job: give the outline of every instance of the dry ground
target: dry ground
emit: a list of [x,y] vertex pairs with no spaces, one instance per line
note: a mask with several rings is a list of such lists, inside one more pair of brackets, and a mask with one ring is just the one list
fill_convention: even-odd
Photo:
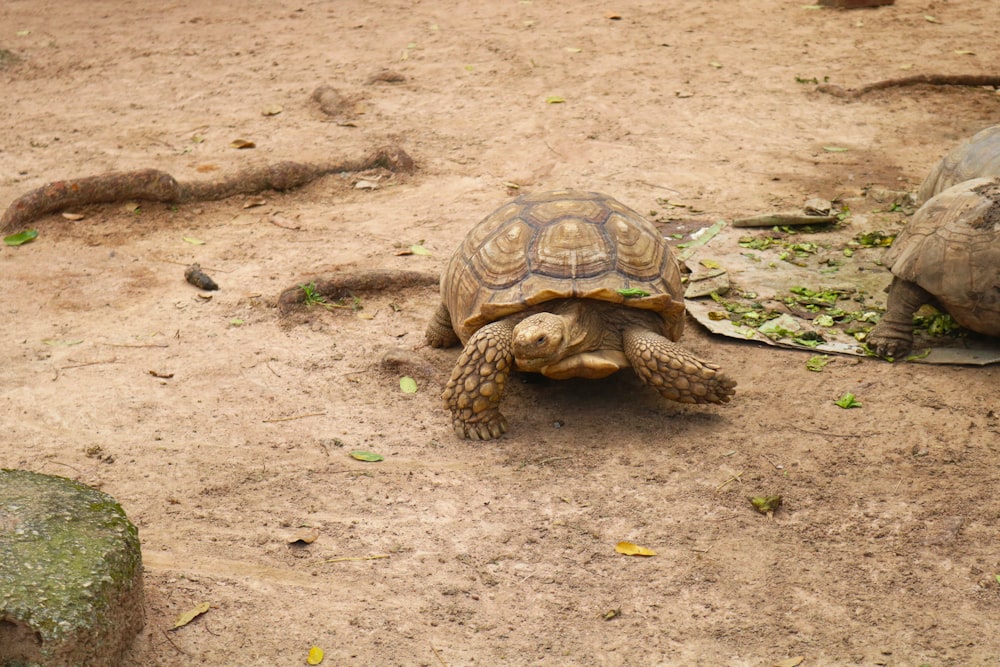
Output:
[[[1000,59],[1000,3],[983,0],[903,0],[877,10],[817,10],[789,0],[553,2],[539,0],[219,3],[7,0],[0,7],[1,79],[0,206],[47,181],[114,170],[157,167],[185,180],[216,177],[248,165],[358,157],[374,146],[397,143],[416,159],[416,173],[330,176],[247,209],[248,196],[205,204],[86,207],[82,221],[46,216],[34,244],[0,250],[0,416],[0,465],[70,476],[117,496],[141,530],[149,613],[130,665],[300,665],[317,644],[332,665],[767,665],[801,654],[804,665],[1000,665],[998,520],[998,368],[932,367],[838,357],[820,374],[805,370],[806,355],[709,336],[690,322],[684,344],[721,364],[739,381],[737,398],[724,407],[686,407],[664,402],[626,375],[599,382],[513,383],[506,403],[511,432],[499,442],[469,443],[454,437],[437,396],[458,351],[422,348],[422,330],[436,303],[432,288],[366,298],[361,313],[318,309],[282,319],[273,305],[282,288],[342,268],[439,269],[470,225],[511,196],[510,182],[530,191],[569,186],[609,192],[637,209],[712,221],[798,205],[810,196],[852,198],[858,216],[883,205],[863,198],[864,189],[914,190],[933,161],[961,138],[1000,120],[1000,96],[993,89],[917,86],[846,100],[816,92],[811,79],[851,86],[914,73],[987,74]],[[377,359],[393,347],[417,351],[419,392],[406,396]],[[223,288],[208,301],[182,279],[185,264],[199,261]],[[326,83],[347,100],[339,117],[324,115],[309,94]],[[747,496],[780,493],[786,504],[770,520],[752,511]],[[170,632],[175,616],[206,600],[213,608],[189,626]],[[614,553],[620,539],[654,548],[658,556],[639,560]],[[304,525],[319,529],[315,543],[295,549],[286,540]],[[386,461],[368,465],[349,458],[350,449],[376,450]],[[849,390],[864,406],[847,412],[831,402]],[[422,240],[432,255],[398,256],[398,249]],[[375,190],[354,188],[357,179],[379,180]],[[664,210],[663,197],[695,208]],[[255,149],[232,149],[235,139],[255,141]]]

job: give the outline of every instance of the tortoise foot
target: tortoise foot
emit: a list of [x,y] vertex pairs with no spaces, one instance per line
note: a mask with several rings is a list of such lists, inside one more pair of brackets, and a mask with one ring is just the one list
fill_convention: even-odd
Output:
[[483,326],[469,339],[455,367],[442,395],[446,406],[451,412],[453,428],[461,437],[477,440],[498,439],[507,429],[507,423],[499,408],[513,361],[511,339],[513,327],[510,322],[502,320]]
[[672,341],[652,331],[632,328],[626,331],[624,336],[625,352],[639,378],[668,399],[691,404],[724,403],[729,402],[735,393],[736,381],[721,372],[717,365],[701,360]]
[[878,356],[889,358],[899,358],[909,353],[913,343],[912,329],[893,325],[893,323],[883,320],[872,329],[865,341],[868,348]]

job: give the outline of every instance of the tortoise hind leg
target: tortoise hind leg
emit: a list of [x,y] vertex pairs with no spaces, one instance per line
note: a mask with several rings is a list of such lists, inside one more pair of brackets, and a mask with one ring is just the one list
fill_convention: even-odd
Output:
[[878,323],[871,331],[866,340],[868,347],[878,355],[884,357],[897,357],[907,354],[913,346],[913,316],[916,310],[925,303],[931,303],[935,301],[933,296],[914,283],[894,277],[889,287],[886,311]]
[[425,338],[430,345],[436,348],[449,347],[458,343],[459,339],[454,330],[452,324],[449,310],[443,301],[439,305],[427,327],[425,334]]
[[628,327],[623,334],[624,351],[633,368],[642,381],[656,390],[666,398],[683,403],[724,403],[729,401],[735,392],[736,382],[718,370],[718,366],[701,360],[674,342],[653,331],[639,327]]
[[498,438],[507,430],[507,423],[499,408],[514,357],[512,344],[513,324],[505,319],[489,324],[476,331],[466,344],[442,395],[446,405],[451,412],[453,427],[457,434],[468,439],[483,440]]

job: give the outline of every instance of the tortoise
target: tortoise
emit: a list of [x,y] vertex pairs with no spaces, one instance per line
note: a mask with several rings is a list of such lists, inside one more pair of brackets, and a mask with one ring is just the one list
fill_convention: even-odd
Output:
[[960,326],[988,336],[1000,336],[1000,177],[969,180],[946,189],[923,204],[886,252],[882,260],[893,275],[889,290],[886,312],[867,338],[868,347],[881,356],[894,357],[906,354],[912,348],[913,314],[922,305],[928,303],[941,306]]
[[457,434],[465,438],[486,440],[500,437],[508,428],[499,407],[512,370],[538,373],[553,379],[604,377],[631,366],[642,381],[667,398],[684,403],[722,403],[730,401],[737,383],[719,371],[719,366],[699,359],[676,343],[683,330],[685,311],[679,266],[658,229],[633,210],[605,194],[572,190],[560,190],[524,195],[502,206],[474,226],[450,259],[441,277],[441,302],[426,330],[428,344],[443,348],[460,342],[465,345],[442,395]]
[[922,204],[935,195],[952,186],[964,181],[976,178],[1000,176],[1000,124],[983,129],[951,150],[934,165],[918,191],[917,203]]

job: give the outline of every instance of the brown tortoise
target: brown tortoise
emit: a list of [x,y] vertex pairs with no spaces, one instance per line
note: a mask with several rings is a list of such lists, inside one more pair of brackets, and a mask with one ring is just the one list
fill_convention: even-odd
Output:
[[883,262],[892,272],[886,312],[867,338],[867,345],[880,356],[897,357],[906,354],[913,347],[913,314],[924,303],[940,304],[961,326],[985,335],[1000,336],[1000,177],[972,179],[955,185],[934,196],[923,204],[883,256]]
[[554,379],[577,377],[602,378],[628,366],[666,398],[686,403],[720,403],[730,401],[736,384],[713,364],[700,360],[675,343],[683,330],[685,308],[678,264],[661,234],[636,212],[605,194],[567,190],[525,195],[501,207],[477,224],[452,256],[441,278],[442,302],[426,330],[427,341],[436,348],[462,343],[465,347],[442,394],[457,433],[464,437],[482,440],[500,437],[508,427],[499,409],[506,383],[513,370],[537,372]]

